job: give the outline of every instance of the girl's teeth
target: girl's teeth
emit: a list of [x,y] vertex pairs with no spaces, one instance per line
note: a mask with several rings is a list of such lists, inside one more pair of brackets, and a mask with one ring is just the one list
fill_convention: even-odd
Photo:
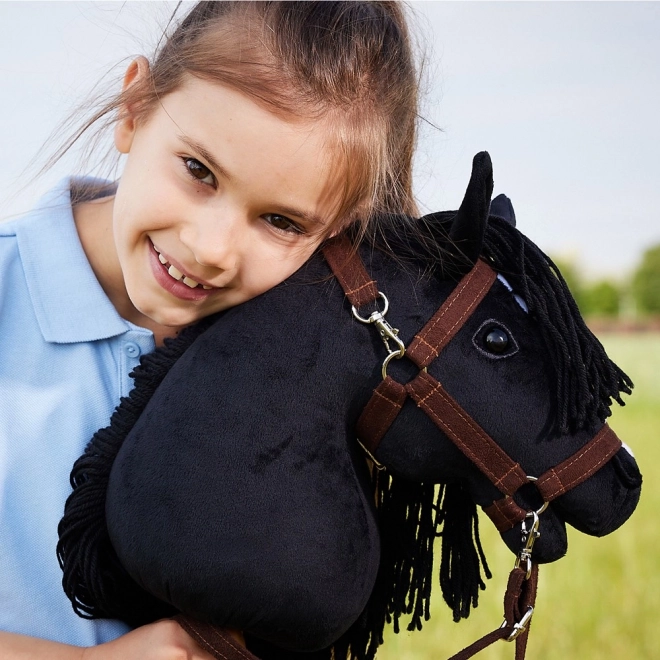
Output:
[[166,266],[169,275],[174,279],[178,281],[183,281],[184,284],[190,288],[195,288],[199,286],[206,290],[214,288],[206,285],[202,285],[190,277],[186,276],[179,270],[175,266],[171,265],[168,266],[168,263],[161,253],[157,253],[160,263]]
[[168,272],[171,277],[179,282],[182,278],[184,274],[175,267],[176,266],[170,265]]

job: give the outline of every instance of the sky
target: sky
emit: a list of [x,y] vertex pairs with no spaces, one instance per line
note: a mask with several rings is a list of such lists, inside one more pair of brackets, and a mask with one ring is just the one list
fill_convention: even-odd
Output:
[[[660,2],[572,2],[558,1],[411,2],[414,32],[424,54],[422,116],[414,186],[423,213],[459,206],[475,152],[487,149],[494,163],[495,194],[503,192],[512,199],[520,229],[550,255],[574,259],[586,278],[626,279],[638,263],[645,248],[660,243],[660,122]],[[115,90],[128,63],[137,53],[150,55],[176,2],[0,2],[0,218],[29,209],[43,192],[78,165],[72,158],[41,177],[36,175],[50,149],[43,146],[54,128],[88,97],[94,86],[110,91]]]

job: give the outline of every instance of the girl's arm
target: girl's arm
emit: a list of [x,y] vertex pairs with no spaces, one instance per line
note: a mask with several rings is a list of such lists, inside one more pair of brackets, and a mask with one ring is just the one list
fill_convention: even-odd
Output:
[[139,628],[110,642],[91,647],[79,647],[22,635],[4,632],[0,632],[0,657],[4,660],[190,660],[212,660],[211,656],[201,649],[196,643],[174,620],[162,620]]

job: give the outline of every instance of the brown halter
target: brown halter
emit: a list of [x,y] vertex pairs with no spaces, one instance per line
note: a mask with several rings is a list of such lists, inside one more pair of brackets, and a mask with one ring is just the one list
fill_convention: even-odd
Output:
[[[509,579],[504,601],[506,618],[501,626],[449,659],[465,660],[499,639],[516,640],[516,660],[524,659],[530,620],[534,610],[539,566],[531,561],[532,547],[538,535],[539,516],[551,501],[589,478],[617,453],[622,443],[606,423],[588,443],[572,456],[537,478],[528,476],[519,464],[511,459],[426,369],[461,328],[489,291],[498,274],[482,259],[460,281],[451,294],[406,348],[397,336],[398,331],[385,320],[387,301],[365,269],[359,256],[345,237],[341,236],[327,242],[323,254],[353,307],[353,313],[358,320],[375,325],[389,352],[383,364],[383,378],[365,407],[357,423],[357,434],[363,446],[376,465],[380,467],[374,456],[381,440],[396,418],[406,399],[410,397],[495,486],[504,496],[483,509],[501,533],[522,522],[522,545]],[[420,370],[418,375],[404,386],[386,374],[389,360],[406,355]],[[512,497],[519,488],[533,480],[545,503],[536,511],[524,511]],[[358,309],[380,300],[385,300],[385,308],[367,318],[360,317]],[[398,346],[390,349],[390,340]]]

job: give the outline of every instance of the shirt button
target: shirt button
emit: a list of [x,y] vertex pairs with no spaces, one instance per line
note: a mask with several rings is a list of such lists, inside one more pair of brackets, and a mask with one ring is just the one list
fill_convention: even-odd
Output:
[[132,342],[127,342],[124,346],[124,351],[127,356],[133,358],[139,357],[141,352],[140,347],[136,343]]

